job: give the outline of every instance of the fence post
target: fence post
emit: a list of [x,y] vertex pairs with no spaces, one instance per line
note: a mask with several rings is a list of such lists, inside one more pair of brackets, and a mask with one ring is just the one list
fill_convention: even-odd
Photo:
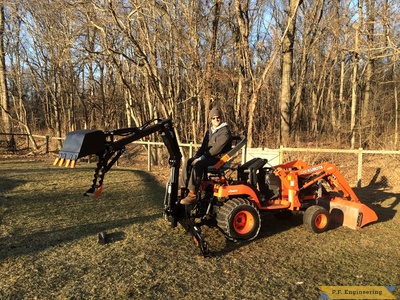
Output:
[[151,146],[149,141],[148,144],[148,171],[151,172]]
[[242,153],[241,164],[244,164],[246,162],[247,156],[247,143],[243,146]]
[[358,151],[358,162],[357,179],[357,187],[360,188],[362,187],[362,162],[363,148],[359,148]]
[[192,140],[189,144],[189,158],[193,157],[193,143]]
[[284,153],[283,145],[280,145],[279,152],[279,164],[282,164],[283,162],[283,151]]
[[45,152],[46,154],[49,153],[49,137],[47,134],[46,136],[45,139],[46,137],[46,141]]

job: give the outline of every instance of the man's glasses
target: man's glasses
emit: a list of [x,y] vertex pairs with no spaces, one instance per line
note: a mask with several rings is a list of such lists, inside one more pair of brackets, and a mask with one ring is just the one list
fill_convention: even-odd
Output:
[[210,119],[215,120],[219,120],[221,118],[219,117],[213,117]]

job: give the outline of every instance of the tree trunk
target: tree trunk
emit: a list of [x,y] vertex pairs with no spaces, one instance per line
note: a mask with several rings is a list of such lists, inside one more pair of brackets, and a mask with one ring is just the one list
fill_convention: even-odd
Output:
[[[252,144],[253,112],[251,112],[252,107],[255,107],[256,95],[254,95],[254,87],[252,66],[249,57],[250,57],[249,52],[250,52],[248,39],[249,35],[249,0],[244,1],[236,0],[234,2],[235,15],[236,13],[237,28],[235,28],[235,45],[237,49],[238,62],[237,75],[238,84],[237,85],[237,94],[235,104],[235,120],[237,124],[247,123],[248,129],[247,136],[249,148]],[[243,120],[243,114],[248,116],[247,122]]]
[[[54,79],[55,81],[53,85],[53,94],[49,97],[51,97],[53,111],[54,117],[54,127],[56,131],[56,136],[60,138],[62,137],[60,111],[60,107],[59,103],[58,98],[60,95],[60,87],[59,83],[55,82],[57,81],[57,77],[58,76],[54,75]],[[58,143],[58,144],[61,150],[62,147],[62,142],[59,138]]]
[[350,123],[351,139],[350,145],[353,150],[355,146],[356,126],[356,116],[357,94],[357,86],[358,82],[357,78],[359,61],[359,37],[362,20],[362,0],[358,0],[358,8],[359,16],[358,14],[359,19],[355,31],[354,47],[353,56],[353,69],[351,81],[351,119]]
[[341,109],[339,113],[339,116],[338,125],[337,129],[340,134],[341,131],[342,121],[346,120],[346,105],[344,99],[344,94],[345,74],[345,70],[346,66],[345,61],[345,55],[344,51],[341,51],[340,56],[341,61],[340,62],[340,78],[339,99],[339,104]]
[[366,1],[367,15],[367,30],[368,58],[365,73],[365,84],[364,97],[363,102],[361,108],[361,114],[360,125],[361,123],[360,133],[362,144],[364,145],[368,144],[369,139],[366,135],[370,136],[372,132],[371,131],[373,127],[374,115],[370,112],[374,112],[370,108],[372,96],[371,85],[372,87],[372,79],[374,67],[374,55],[373,51],[374,45],[374,24],[375,20],[374,11],[375,1],[373,0]]
[[214,84],[215,76],[216,47],[217,41],[218,31],[218,27],[222,2],[222,0],[216,0],[214,8],[214,18],[212,24],[212,34],[210,42],[210,47],[209,52],[206,59],[205,82],[206,87],[205,88],[204,104],[205,130],[207,130],[209,125],[208,118],[211,103],[212,99],[212,93]]
[[[353,150],[355,146],[355,137],[356,131],[355,133],[356,117],[356,113],[357,91],[357,81],[358,63],[359,59],[358,57],[358,53],[354,53],[353,58],[353,69],[351,81],[351,119],[350,124],[351,140],[350,145]],[[358,40],[357,36],[356,38],[356,42]]]
[[9,115],[9,108],[7,92],[6,73],[5,55],[4,48],[3,39],[5,22],[4,13],[4,8],[3,4],[0,8],[0,104],[1,108],[0,112],[1,118],[3,122],[3,128],[4,132],[9,133],[11,132],[11,121]]
[[395,111],[395,118],[394,135],[395,135],[394,139],[394,143],[395,149],[397,149],[399,133],[399,109],[398,90],[397,85],[396,62],[395,64],[396,60],[394,57],[393,69],[393,73],[394,79],[393,78],[394,86],[394,91]]
[[282,51],[282,67],[281,88],[280,111],[281,109],[280,128],[280,137],[281,143],[284,147],[290,143],[290,133],[292,125],[292,86],[292,75],[293,53],[293,49],[296,25],[296,18],[299,5],[301,6],[302,0],[289,0],[289,6],[288,21],[286,34],[283,36]]

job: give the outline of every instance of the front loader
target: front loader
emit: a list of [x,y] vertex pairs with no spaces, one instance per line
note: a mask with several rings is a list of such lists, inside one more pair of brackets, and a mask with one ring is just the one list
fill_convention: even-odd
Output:
[[[255,158],[235,168],[230,167],[232,158],[246,144],[246,136],[232,137],[236,145],[213,166],[208,168],[203,177],[196,204],[184,206],[180,204],[180,199],[186,196],[187,189],[178,187],[179,170],[182,157],[176,137],[172,120],[163,120],[158,119],[147,122],[142,126],[104,132],[99,130],[81,130],[70,132],[67,136],[63,147],[54,163],[59,166],[74,167],[79,158],[93,154],[97,155],[98,160],[92,185],[84,194],[99,197],[103,187],[103,180],[105,175],[123,153],[126,145],[154,133],[160,133],[169,153],[170,176],[166,186],[164,201],[164,215],[174,228],[179,223],[193,236],[202,256],[210,256],[209,246],[202,236],[201,226],[217,227],[229,240],[236,241],[240,240],[249,241],[257,237],[261,227],[261,216],[265,213],[271,213],[278,218],[287,218],[297,213],[303,213],[303,222],[305,227],[316,233],[321,233],[328,229],[331,220],[349,228],[358,229],[378,219],[375,212],[360,201],[335,165],[328,163],[311,166],[300,160],[294,161],[271,167],[266,167],[267,159]],[[227,177],[228,170],[237,174],[236,178]]]

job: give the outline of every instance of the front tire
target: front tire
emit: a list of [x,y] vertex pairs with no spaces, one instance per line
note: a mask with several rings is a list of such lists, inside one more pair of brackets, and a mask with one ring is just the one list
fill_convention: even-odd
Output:
[[303,217],[303,222],[305,227],[315,233],[321,233],[327,230],[328,227],[330,222],[330,217],[329,213],[324,207],[317,205],[313,205],[306,210]]
[[217,222],[218,226],[224,233],[229,240],[251,240],[258,236],[261,226],[261,218],[258,209],[248,200],[240,198],[235,198],[227,201],[220,209],[217,214]]

